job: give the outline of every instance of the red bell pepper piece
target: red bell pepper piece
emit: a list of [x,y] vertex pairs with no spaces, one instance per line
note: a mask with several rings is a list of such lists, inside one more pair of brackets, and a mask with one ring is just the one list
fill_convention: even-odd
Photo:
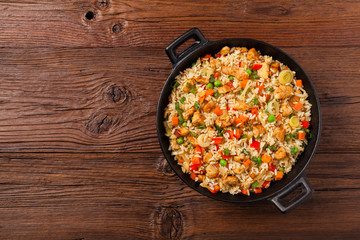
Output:
[[262,64],[256,64],[254,65],[253,65],[252,69],[255,70],[259,70],[262,66]]
[[192,165],[199,166],[201,166],[201,158],[197,157],[193,157],[191,161],[192,163]]
[[230,81],[225,84],[227,85],[231,88],[234,88],[233,84],[234,83]]
[[202,61],[206,61],[210,60],[211,56],[211,54],[206,54],[205,56],[201,58]]
[[194,165],[190,165],[189,168],[191,172],[196,171],[198,171],[198,166]]
[[262,189],[260,188],[255,188],[255,194],[258,194],[262,192]]
[[197,176],[197,174],[195,173],[191,173],[190,176],[191,179],[195,180]]
[[200,146],[198,144],[195,149],[195,153],[202,154],[202,150]]
[[217,58],[221,57],[221,54],[215,54],[216,59]]
[[258,111],[256,107],[252,108],[251,109],[251,113],[254,115],[258,115]]
[[234,129],[234,135],[236,139],[239,139],[240,138],[242,133],[240,129]]
[[258,149],[260,146],[260,142],[253,140],[251,144],[250,145],[251,148]]
[[241,62],[242,64],[241,60],[239,63],[239,67],[241,67]]
[[229,139],[232,139],[234,136],[234,132],[232,130],[228,130],[227,132],[229,135]]
[[232,157],[230,153],[228,156],[223,153],[223,151],[219,151],[223,159],[227,159],[231,157]]
[[264,84],[262,83],[257,83],[257,87],[259,88],[259,91],[257,92],[261,93],[261,92],[264,88]]
[[221,144],[223,139],[222,137],[216,137],[212,139],[212,143],[215,144]]
[[307,121],[302,121],[302,124],[305,129],[307,129],[309,126],[309,122]]
[[270,181],[265,181],[262,186],[262,188],[266,188],[269,187]]
[[274,172],[275,170],[275,166],[271,163],[269,163],[268,168],[270,171]]

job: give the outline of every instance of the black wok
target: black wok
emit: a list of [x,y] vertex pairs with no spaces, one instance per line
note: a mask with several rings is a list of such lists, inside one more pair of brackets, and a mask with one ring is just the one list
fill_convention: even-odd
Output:
[[[264,200],[270,200],[278,207],[281,212],[286,213],[299,205],[312,195],[313,190],[306,177],[305,170],[314,155],[319,142],[321,127],[321,115],[319,99],[314,87],[309,77],[296,61],[279,49],[266,43],[257,40],[240,38],[220,40],[215,42],[207,40],[197,28],[193,28],[178,38],[166,48],[166,52],[173,65],[171,73],[164,85],[159,99],[157,111],[157,128],[158,136],[162,151],[168,162],[177,175],[189,186],[204,195],[214,199],[228,202],[243,203]],[[312,116],[310,127],[313,137],[309,142],[304,151],[299,157],[291,172],[285,175],[282,180],[273,182],[268,189],[264,189],[261,194],[251,194],[249,197],[242,194],[233,195],[219,192],[215,194],[210,192],[191,179],[189,175],[182,172],[181,168],[174,159],[169,150],[169,139],[165,135],[165,129],[163,125],[164,117],[164,110],[168,103],[168,99],[172,89],[170,85],[179,72],[190,66],[197,58],[209,53],[213,55],[217,53],[223,46],[254,48],[261,51],[262,55],[268,55],[281,62],[287,65],[296,72],[296,77],[303,80],[303,84],[305,89],[309,95],[308,99],[312,106],[311,110]],[[190,39],[194,39],[195,43],[179,54],[176,53],[177,48]],[[289,201],[283,199],[297,188],[301,188],[301,192],[295,197]]]

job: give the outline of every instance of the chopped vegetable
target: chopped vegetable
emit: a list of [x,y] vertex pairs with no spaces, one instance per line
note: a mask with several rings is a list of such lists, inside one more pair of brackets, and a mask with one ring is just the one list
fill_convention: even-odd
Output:
[[187,123],[185,121],[182,125],[183,127],[187,127]]
[[205,91],[205,96],[210,96],[214,95],[215,91],[213,89],[209,89]]
[[174,126],[178,125],[179,122],[179,118],[177,117],[172,117],[172,126]]
[[223,151],[224,155],[229,156],[231,152],[229,149],[224,149]]
[[262,188],[266,188],[269,187],[270,181],[266,181],[262,184]]
[[220,160],[220,165],[224,167],[227,165],[227,161],[223,159]]
[[272,161],[272,159],[269,155],[265,154],[261,157],[262,162],[268,163]]
[[232,139],[234,135],[234,132],[232,130],[228,130],[227,132],[229,136],[230,139]]
[[215,87],[220,87],[222,85],[221,81],[218,80],[214,82]]
[[223,112],[220,107],[221,106],[216,106],[218,107],[214,108],[213,112],[217,115],[219,116],[223,114]]
[[269,123],[270,122],[274,122],[276,119],[274,115],[270,115],[268,118]]
[[280,113],[276,118],[277,121],[281,120],[282,116]]
[[257,83],[257,86],[259,90],[258,92],[260,93],[264,88],[264,84],[262,83]]
[[262,189],[260,188],[255,188],[255,194],[257,194],[262,193]]
[[194,180],[194,182],[197,176],[197,174],[193,172],[190,174],[190,178]]
[[291,140],[291,136],[289,135],[285,135],[284,141],[285,140],[287,142],[289,142]]
[[293,108],[298,111],[304,106],[300,103],[295,103],[297,104],[293,104]]
[[175,88],[177,88],[180,84],[176,81],[175,81],[171,83],[170,86],[170,87],[174,89]]
[[184,142],[183,138],[178,138],[177,141],[178,144],[182,144]]
[[184,103],[186,100],[185,96],[184,98],[183,96],[180,101],[182,103]]
[[211,74],[209,80],[210,83],[214,83],[215,79],[214,80],[214,76],[215,75]]
[[255,107],[251,109],[251,113],[254,115],[258,115],[258,109]]
[[249,190],[245,189],[242,189],[241,192],[245,195],[250,196],[250,194]]
[[302,121],[302,124],[305,129],[307,129],[309,126],[309,122],[307,121]]
[[299,120],[296,116],[292,116],[290,120],[289,119],[289,124],[290,126],[295,128],[299,126],[300,123]]
[[234,83],[230,81],[225,84],[227,85],[231,88],[234,88],[233,84]]
[[252,73],[253,72],[249,69],[246,69],[246,71],[250,76]]
[[281,71],[278,78],[279,78],[279,82],[284,85],[291,82],[293,79],[293,75],[292,71],[288,70],[284,70],[282,71]]
[[254,64],[252,68],[254,70],[259,70],[262,66],[262,64]]
[[194,105],[195,109],[198,110],[200,106],[200,103],[196,101]]
[[220,94],[217,90],[214,94],[214,98],[218,98],[220,95]]
[[205,129],[206,127],[206,126],[202,124],[197,127],[200,129]]
[[234,76],[230,75],[229,78],[230,81],[234,81]]
[[252,183],[251,187],[252,185],[252,188],[256,188],[258,185],[259,187],[259,185],[258,181],[254,181],[256,182]]
[[260,142],[254,140],[253,142],[252,140],[252,143],[250,145],[251,148],[258,149],[260,146]]
[[184,122],[184,118],[182,114],[180,112],[179,117],[179,122],[182,123]]
[[221,144],[223,140],[223,137],[216,137],[212,139],[212,143],[215,144]]
[[291,146],[290,151],[291,149],[291,155],[295,155],[298,151],[298,148],[295,146]]
[[213,190],[209,188],[209,191],[212,193],[216,193],[220,190],[220,186],[219,185],[215,185]]
[[234,131],[234,135],[236,139],[239,139],[241,136],[241,130],[239,129],[235,129]]
[[274,90],[274,89],[270,87],[266,89],[270,92],[273,92]]
[[252,77],[254,79],[258,79],[259,77],[256,72],[253,72]]
[[195,149],[195,152],[193,153],[202,154],[202,149],[198,144]]
[[191,163],[196,166],[201,166],[201,158],[199,157],[192,157]]
[[214,75],[215,79],[216,78],[220,76],[220,72],[215,72]]
[[271,163],[268,165],[268,169],[273,172],[275,171],[275,166]]
[[282,167],[280,167],[278,171],[284,172],[284,168]]
[[208,83],[207,85],[207,89],[213,89],[213,87],[214,87],[212,83]]
[[198,171],[198,166],[197,165],[193,165],[193,164],[189,166],[189,168],[191,172],[196,171]]
[[297,138],[300,140],[305,139],[305,137],[306,133],[303,131],[299,132],[297,132]]
[[257,163],[258,164],[260,164],[262,162],[261,157],[253,157],[252,160],[253,161]]
[[252,101],[255,105],[257,105],[259,101],[257,98],[253,98]]
[[275,180],[281,180],[283,177],[284,173],[280,171],[277,171],[277,173],[275,177]]
[[251,160],[249,159],[247,160],[242,164],[247,168],[251,163]]
[[249,152],[245,149],[243,149],[243,153],[247,155],[249,155]]
[[296,86],[301,87],[303,86],[302,80],[296,80]]
[[246,80],[242,80],[240,83],[240,87],[245,88],[248,82],[248,79],[244,79]]

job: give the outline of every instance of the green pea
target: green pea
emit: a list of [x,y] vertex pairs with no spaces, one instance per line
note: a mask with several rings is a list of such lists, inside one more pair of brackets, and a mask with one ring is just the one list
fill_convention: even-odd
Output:
[[253,72],[249,69],[246,69],[246,71],[250,76],[252,73]]
[[183,127],[187,127],[187,123],[185,121],[182,125]]
[[276,119],[274,115],[270,115],[268,118],[269,123],[270,122],[274,122]]
[[178,144],[182,144],[184,142],[183,138],[178,138],[177,141]]
[[215,79],[214,80],[214,75],[212,73],[209,80],[211,82],[209,83],[214,83]]
[[220,165],[225,167],[227,165],[227,161],[223,159],[220,160]]
[[213,96],[214,98],[218,98],[220,95],[221,94],[217,91],[216,91]]
[[291,146],[290,151],[291,149],[291,154],[294,155],[298,152],[298,148],[295,146]]
[[222,85],[221,81],[218,80],[214,82],[214,84],[216,87],[220,87]]
[[211,83],[207,84],[207,89],[213,89],[213,85],[214,84]]
[[234,81],[234,76],[230,75],[229,78],[230,81]]
[[259,101],[257,98],[253,98],[252,101],[255,105],[257,105]]

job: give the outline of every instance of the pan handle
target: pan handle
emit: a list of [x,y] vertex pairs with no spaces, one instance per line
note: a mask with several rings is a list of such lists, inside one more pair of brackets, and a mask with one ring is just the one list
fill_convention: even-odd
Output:
[[[302,176],[291,185],[290,188],[286,189],[285,191],[270,199],[277,207],[282,213],[286,213],[292,210],[296,207],[298,206],[311,196],[313,194],[314,190],[308,181],[305,174],[302,175],[304,176]],[[299,187],[301,187],[301,193],[289,201],[285,201],[284,198],[298,188]]]
[[[207,43],[208,41],[203,35],[198,28],[193,28],[179,37],[177,39],[167,46],[165,50],[169,58],[173,65],[173,66],[189,54],[200,47]],[[180,46],[190,39],[194,39],[195,43],[190,46],[184,50],[184,51],[179,54],[175,53],[179,46]]]

